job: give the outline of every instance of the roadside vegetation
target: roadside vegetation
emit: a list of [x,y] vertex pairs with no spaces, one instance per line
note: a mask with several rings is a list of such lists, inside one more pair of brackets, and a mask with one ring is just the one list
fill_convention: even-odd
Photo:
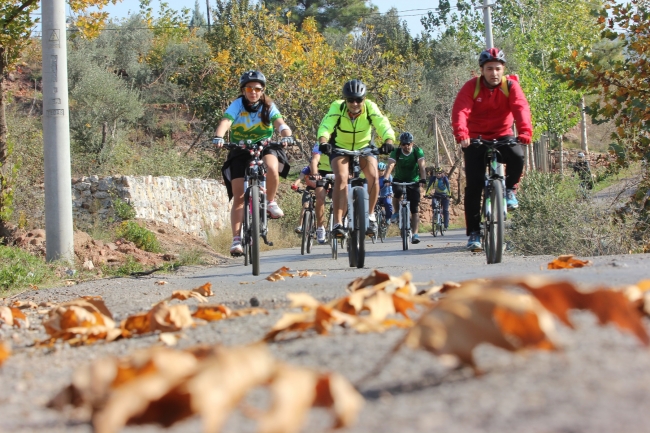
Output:
[[[280,1],[218,0],[208,30],[202,8],[173,10],[164,2],[154,11],[151,0],[140,0],[139,11],[125,19],[113,20],[105,14],[75,16],[68,31],[71,147],[73,177],[114,174],[219,178],[225,154],[199,150],[208,141],[227,104],[238,95],[237,77],[250,68],[262,69],[268,78],[268,95],[275,100],[298,141],[290,153],[293,174],[306,164],[319,122],[346,79],[359,77],[368,85],[369,95],[388,116],[396,132],[411,130],[431,165],[434,161],[437,124],[441,166],[448,171],[460,158],[448,122],[455,95],[466,80],[477,73],[476,57],[484,44],[482,17],[478,0],[453,3],[441,0],[437,11],[423,16],[424,33],[412,35],[396,9],[379,15],[368,0],[323,2],[317,15]],[[599,177],[599,182],[635,161],[648,159],[647,91],[647,68],[639,67],[647,60],[648,28],[648,8],[644,3],[624,9],[613,0],[547,1],[503,0],[493,6],[494,43],[507,53],[508,73],[517,74],[532,108],[536,141],[541,135],[575,137],[568,133],[580,122],[580,101],[584,96],[593,125],[589,138],[591,149],[614,152],[618,161]],[[7,52],[0,65],[0,109],[0,226],[27,229],[43,227],[43,164],[40,114],[42,110],[40,40],[31,36],[33,6],[25,7],[20,0],[13,0],[0,8],[0,19],[12,19],[13,27],[3,26],[0,37]],[[582,248],[570,252],[611,253],[615,251],[639,251],[640,245],[601,241],[626,233],[637,243],[648,207],[645,189],[637,193],[634,218],[600,214],[570,194],[568,182],[532,175],[521,185],[524,208],[511,236],[513,245],[528,254]],[[270,222],[270,238],[276,247],[296,246],[300,239],[293,233],[300,211],[300,198],[284,184],[278,196],[286,218]],[[591,215],[595,231],[571,228],[585,225],[569,218],[574,225],[558,220],[556,225],[569,233],[539,244],[544,231],[540,211],[558,199],[554,206],[585,207],[584,215]],[[98,220],[88,227],[79,227],[108,241],[124,236],[155,252],[155,235],[142,232],[137,223]],[[231,234],[226,230],[210,235],[210,243],[218,251],[226,254]],[[551,188],[535,202],[527,191],[536,191],[536,183]],[[98,1],[85,0],[74,6],[81,12]],[[120,219],[130,221],[132,216],[120,214],[122,203],[115,203]],[[559,149],[562,140],[553,140],[550,148]],[[537,220],[541,228],[523,230]],[[630,37],[618,29],[634,29]],[[462,182],[456,197],[462,201]],[[564,141],[568,148],[578,144]]]

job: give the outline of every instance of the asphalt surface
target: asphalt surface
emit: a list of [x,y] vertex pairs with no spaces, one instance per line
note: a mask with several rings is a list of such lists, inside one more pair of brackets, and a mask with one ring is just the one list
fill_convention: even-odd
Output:
[[[476,378],[470,369],[451,370],[428,353],[403,348],[384,368],[381,374],[358,388],[367,401],[356,425],[346,431],[358,433],[383,432],[623,432],[650,432],[650,353],[637,340],[612,326],[599,326],[591,313],[573,313],[576,331],[557,324],[564,349],[560,352],[529,352],[517,355],[484,345],[475,350],[477,363],[486,374]],[[174,274],[161,274],[139,279],[129,278],[99,280],[72,286],[22,293],[17,299],[60,302],[86,295],[101,295],[118,321],[133,313],[144,311],[174,290],[189,289],[210,281],[215,293],[209,303],[223,303],[232,308],[246,307],[254,296],[271,313],[267,316],[256,316],[220,321],[185,331],[179,347],[206,344],[238,345],[258,341],[287,309],[287,292],[307,292],[324,301],[345,295],[345,286],[357,276],[366,276],[373,267],[397,276],[409,270],[415,282],[458,281],[480,277],[540,274],[583,283],[588,286],[630,284],[650,276],[650,255],[595,257],[593,267],[553,272],[545,269],[550,257],[526,257],[506,255],[502,264],[486,265],[484,254],[464,252],[465,234],[458,229],[441,238],[421,234],[422,242],[404,253],[399,238],[391,238],[384,244],[367,245],[366,269],[349,268],[345,252],[334,262],[327,246],[315,246],[311,256],[301,256],[299,248],[262,253],[261,275],[255,278],[239,259],[219,268],[185,268]],[[62,388],[68,384],[75,368],[91,360],[110,355],[125,355],[138,348],[159,344],[156,335],[82,347],[57,344],[53,350],[30,348],[32,342],[47,337],[38,322],[27,330],[0,328],[0,339],[13,342],[15,353],[0,369],[0,432],[91,432],[91,427],[71,414],[63,414],[44,408],[45,403]],[[339,372],[354,383],[366,374],[405,332],[397,329],[381,334],[357,334],[351,330],[337,329],[329,336],[308,335],[269,345],[275,356],[291,363]],[[124,432],[199,432],[200,420],[193,418],[166,430],[155,426],[129,427]],[[324,275],[271,282],[263,278],[280,267],[320,272]],[[310,417],[303,432],[326,432],[331,420],[324,411],[316,410]],[[254,432],[255,425],[235,412],[223,432]],[[166,286],[155,285],[157,280],[167,280]]]

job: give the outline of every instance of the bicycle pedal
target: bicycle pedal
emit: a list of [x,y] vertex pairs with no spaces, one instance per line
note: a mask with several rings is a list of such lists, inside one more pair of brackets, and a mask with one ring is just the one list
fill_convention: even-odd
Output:
[[469,250],[472,252],[483,252],[483,248],[475,248],[473,249]]

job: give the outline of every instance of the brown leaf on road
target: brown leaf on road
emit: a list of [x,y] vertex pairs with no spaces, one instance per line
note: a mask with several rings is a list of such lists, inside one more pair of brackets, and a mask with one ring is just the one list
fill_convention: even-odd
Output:
[[207,300],[204,296],[197,292],[188,290],[178,290],[173,292],[169,299],[186,300],[192,298],[196,299],[198,302],[203,303],[207,302]]
[[214,294],[211,288],[212,284],[210,282],[206,282],[206,283],[200,286],[193,289],[191,290],[194,292],[206,297],[214,296]]
[[408,294],[416,294],[417,290],[414,284],[411,282],[412,276],[410,272],[406,272],[400,277],[395,277],[377,270],[378,269],[373,269],[369,275],[363,278],[361,277],[357,278],[347,285],[347,292],[354,292],[366,288],[371,287],[376,290],[382,290],[392,294],[397,291]]
[[38,305],[34,302],[33,301],[29,301],[15,300],[10,305],[10,307],[21,309],[25,309],[28,308],[33,309],[37,309]]
[[311,407],[327,407],[335,414],[335,423],[334,428],[347,427],[354,423],[363,404],[363,398],[343,377],[335,373],[320,373],[304,368],[279,365],[273,377],[270,387],[272,404],[269,410],[258,418],[258,433],[296,433],[301,430],[308,411]]
[[570,255],[561,255],[556,259],[548,263],[547,269],[557,270],[558,269],[564,269],[581,268],[587,266],[591,266],[592,262],[587,260],[585,261],[573,258],[575,256],[568,254]]
[[11,355],[11,349],[8,343],[0,341],[0,367]]
[[120,326],[125,337],[135,334],[144,334],[157,331],[166,332],[174,332],[195,325],[187,305],[175,305],[171,306],[164,301],[154,305],[150,311],[130,316],[123,320]]
[[325,276],[321,272],[317,271],[300,270],[296,272],[300,278],[309,278],[314,275]]
[[529,295],[516,294],[497,289],[486,289],[477,283],[453,291],[419,319],[416,324],[408,333],[404,343],[411,348],[422,348],[436,355],[453,355],[463,363],[472,367],[478,375],[479,371],[473,357],[473,349],[483,342],[511,351],[527,348],[554,349],[554,328],[551,316],[536,299]]
[[251,307],[249,308],[245,308],[236,310],[232,310],[230,317],[232,318],[237,317],[241,317],[245,316],[262,314],[267,315],[269,314],[267,310],[262,308],[256,307]]
[[559,318],[563,323],[572,328],[574,327],[568,317],[568,311],[574,309],[589,310],[597,316],[600,324],[613,323],[621,329],[631,332],[645,345],[650,345],[650,338],[642,322],[642,315],[624,293],[603,288],[588,292],[579,291],[574,283],[567,281],[557,281],[543,277],[529,276],[529,277],[494,280],[493,284],[512,284],[524,288],[537,298],[544,307]]
[[287,296],[291,301],[290,308],[294,308],[313,309],[317,308],[321,303],[312,296],[306,293],[288,293]]
[[3,322],[10,326],[29,328],[29,320],[27,317],[20,309],[13,307],[0,306],[0,323]]
[[192,313],[192,317],[208,321],[216,321],[220,320],[225,319],[231,316],[232,310],[226,306],[222,305],[215,305],[213,306],[199,306],[196,312]]
[[168,284],[168,282],[163,280],[159,280],[161,281],[157,281],[153,284],[158,285],[164,285]]
[[115,333],[109,331],[115,328],[115,324],[113,320],[110,312],[106,307],[101,297],[83,297],[78,299],[60,304],[50,310],[47,317],[43,322],[46,331],[54,340],[59,338],[68,340],[80,337],[80,341],[84,341],[84,335],[88,336],[88,343],[96,341],[101,335],[114,337]]
[[268,280],[274,282],[278,281],[283,280],[285,276],[293,278],[294,274],[287,272],[291,269],[289,267],[283,266],[265,278]]
[[159,336],[159,340],[167,346],[174,346],[178,343],[179,337],[177,334],[173,333],[161,333]]

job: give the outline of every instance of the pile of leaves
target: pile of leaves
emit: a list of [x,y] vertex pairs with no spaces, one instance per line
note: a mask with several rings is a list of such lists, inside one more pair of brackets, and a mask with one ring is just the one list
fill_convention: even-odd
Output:
[[[366,277],[348,283],[346,296],[324,303],[305,293],[288,294],[291,305],[260,342],[233,348],[199,346],[179,351],[161,345],[136,352],[125,358],[100,359],[78,370],[69,385],[50,402],[50,407],[60,409],[69,405],[89,409],[96,432],[116,432],[125,425],[155,423],[168,426],[195,414],[202,416],[204,432],[217,432],[250,391],[259,387],[269,387],[272,402],[266,409],[244,408],[244,414],[257,419],[259,432],[299,432],[308,410],[315,406],[331,408],[336,428],[353,424],[362,405],[362,398],[344,378],[335,373],[323,373],[278,362],[268,352],[267,346],[289,334],[294,338],[329,334],[336,328],[358,333],[379,332],[396,328],[405,328],[404,336],[364,379],[369,379],[381,371],[395,354],[405,346],[456,360],[455,365],[468,366],[477,374],[483,374],[474,360],[473,350],[483,342],[509,351],[561,349],[556,330],[556,322],[574,329],[569,313],[572,309],[592,312],[601,324],[612,324],[636,337],[644,347],[650,345],[650,339],[642,321],[642,316],[650,314],[650,279],[623,288],[600,287],[585,289],[572,282],[535,276],[420,284],[413,282],[409,272],[397,277],[375,270]],[[267,312],[259,308],[232,310],[224,305],[203,305],[213,293],[208,283],[189,291],[176,291],[147,311],[127,317],[118,324],[100,297],[86,297],[56,305],[17,301],[0,308],[0,322],[17,327],[29,326],[29,320],[23,311],[30,310],[45,316],[41,322],[50,337],[37,346],[48,347],[60,339],[74,345],[108,342],[140,334],[159,333],[161,341],[168,345],[175,344],[177,331],[198,326],[206,321],[229,319]],[[573,268],[589,264],[572,257],[561,257],[549,263],[549,267]],[[11,345],[0,342],[0,365],[11,356]],[[272,274],[293,277],[290,269],[282,268]],[[200,303],[192,309],[183,303],[188,298]]]

